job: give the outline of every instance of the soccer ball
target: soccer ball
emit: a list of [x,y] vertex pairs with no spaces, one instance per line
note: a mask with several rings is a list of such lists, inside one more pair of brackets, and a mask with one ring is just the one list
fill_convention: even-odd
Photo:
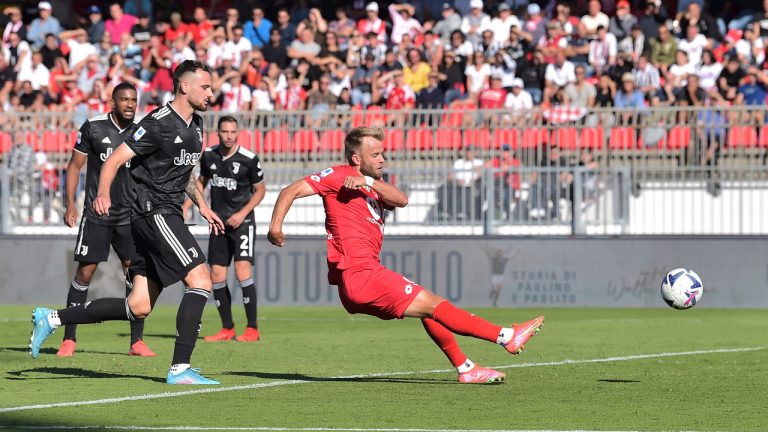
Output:
[[666,304],[675,309],[688,309],[696,305],[701,298],[703,291],[703,287],[700,276],[690,269],[678,268],[668,272],[661,284],[661,291],[662,297]]

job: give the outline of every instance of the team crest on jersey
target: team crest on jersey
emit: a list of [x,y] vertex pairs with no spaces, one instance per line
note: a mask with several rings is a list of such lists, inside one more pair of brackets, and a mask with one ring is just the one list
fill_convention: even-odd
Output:
[[202,132],[200,128],[198,127],[196,127],[196,131],[199,139],[201,143],[203,141]]
[[139,140],[145,135],[146,131],[143,127],[139,126],[134,133],[132,137],[134,139],[133,140],[137,141]]
[[236,174],[238,173],[240,167],[240,163],[238,162],[233,162],[233,173]]

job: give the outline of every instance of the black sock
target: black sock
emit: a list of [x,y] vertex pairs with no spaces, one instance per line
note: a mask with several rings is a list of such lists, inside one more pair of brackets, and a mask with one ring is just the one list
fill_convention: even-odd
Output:
[[[88,285],[80,284],[74,278],[68,290],[67,301],[67,307],[70,307],[85,303],[87,301]],[[73,324],[65,326],[64,337],[62,339],[76,341],[76,330],[77,326]]]
[[244,281],[239,281],[242,289],[244,306],[248,322],[247,326],[258,329],[257,316],[257,305],[256,290],[252,277]]
[[208,291],[198,288],[188,288],[185,293],[180,303],[176,319],[176,329],[177,335],[174,350],[172,364],[189,364],[200,330],[201,324],[201,318],[207,301],[210,295]]
[[234,328],[231,307],[231,295],[226,282],[213,283],[213,293],[217,309],[221,318],[223,328],[230,329]]
[[[144,324],[144,319],[130,320],[130,331],[131,335],[130,340],[130,344],[131,346],[139,340],[143,338]],[[132,289],[132,284],[127,278],[125,281],[125,286],[126,298],[128,297]]]
[[75,324],[86,324],[117,320],[129,320],[133,319],[127,303],[127,299],[123,298],[101,298],[75,306],[58,310],[58,314],[61,321],[62,325]]

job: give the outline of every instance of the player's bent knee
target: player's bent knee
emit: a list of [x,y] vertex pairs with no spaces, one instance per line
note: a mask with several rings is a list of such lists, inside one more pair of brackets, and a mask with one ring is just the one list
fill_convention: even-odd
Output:
[[152,305],[149,298],[134,298],[128,297],[128,306],[130,310],[132,315],[137,319],[143,319],[150,315],[152,309]]
[[183,280],[186,286],[202,289],[210,292],[212,288],[211,275],[206,264],[203,263],[193,268]]
[[97,264],[87,264],[83,265],[80,265],[77,269],[75,277],[76,281],[81,284],[86,286],[90,284],[97,268]]

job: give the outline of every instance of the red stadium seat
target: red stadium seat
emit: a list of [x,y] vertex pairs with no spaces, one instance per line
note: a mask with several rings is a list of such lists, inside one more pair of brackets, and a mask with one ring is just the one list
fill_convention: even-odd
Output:
[[768,125],[763,125],[765,126],[762,126],[760,131],[758,144],[762,147],[768,147]]
[[462,144],[465,148],[468,145],[472,145],[476,148],[485,149],[491,149],[491,135],[489,129],[485,128],[479,129],[468,129],[464,131]]
[[386,151],[400,151],[404,149],[405,145],[404,134],[402,130],[398,129],[388,129],[385,134],[384,147]]
[[408,150],[430,150],[434,147],[433,140],[432,131],[423,129],[414,129],[407,132],[405,145]]
[[0,132],[0,154],[10,151],[11,148],[13,144],[11,134],[7,132]]
[[437,130],[435,148],[441,150],[457,150],[461,148],[462,144],[462,133],[457,129],[443,127]]
[[382,112],[382,107],[374,105],[370,105],[365,112],[365,114],[363,122],[365,126],[374,126],[381,127],[387,124],[387,115]]
[[50,153],[67,152],[67,136],[65,132],[61,131],[47,131],[42,133],[42,140],[41,149],[43,152]]
[[604,135],[604,129],[601,127],[595,127],[593,128],[586,128],[582,130],[581,135],[581,139],[579,144],[581,148],[598,149],[603,148],[605,138]]
[[337,130],[327,130],[322,133],[320,139],[319,146],[321,151],[336,152],[342,151],[344,148],[344,141],[345,135],[344,131],[336,129]]
[[288,131],[283,129],[271,130],[265,133],[263,151],[265,153],[271,153],[288,152],[290,149],[290,137]]
[[551,145],[560,147],[561,149],[570,150],[574,150],[578,148],[578,130],[573,127],[567,127],[563,128],[558,128],[554,130],[551,136]]
[[352,126],[355,127],[359,127],[363,125],[363,111],[361,106],[357,105],[354,105],[351,110],[353,114]]
[[521,145],[520,147],[525,148],[537,148],[540,144],[544,144],[548,142],[548,132],[546,128],[538,128],[536,129],[526,129],[523,133]]
[[758,141],[758,135],[754,126],[733,126],[729,128],[727,136],[727,145],[730,147],[753,147],[757,145]]
[[28,131],[25,135],[25,140],[26,144],[32,147],[36,151],[42,151],[40,136],[34,132]]
[[255,150],[254,149],[253,131],[246,129],[242,129],[239,133],[237,139],[237,143],[239,146],[251,151]]
[[510,128],[504,129],[499,129],[494,130],[493,134],[493,138],[494,148],[499,149],[504,145],[509,145],[512,149],[516,149],[519,144],[519,130]]
[[690,127],[676,126],[671,129],[668,134],[666,142],[666,149],[680,149],[688,147],[690,145],[691,137],[691,131]]
[[637,148],[637,135],[635,129],[631,127],[616,127],[611,129],[608,145],[610,149],[617,150],[632,150]]
[[299,130],[293,134],[292,147],[292,151],[300,153],[307,153],[313,150],[318,147],[318,137],[314,130]]
[[204,137],[203,149],[213,147],[219,145],[219,137],[217,132],[208,132]]

